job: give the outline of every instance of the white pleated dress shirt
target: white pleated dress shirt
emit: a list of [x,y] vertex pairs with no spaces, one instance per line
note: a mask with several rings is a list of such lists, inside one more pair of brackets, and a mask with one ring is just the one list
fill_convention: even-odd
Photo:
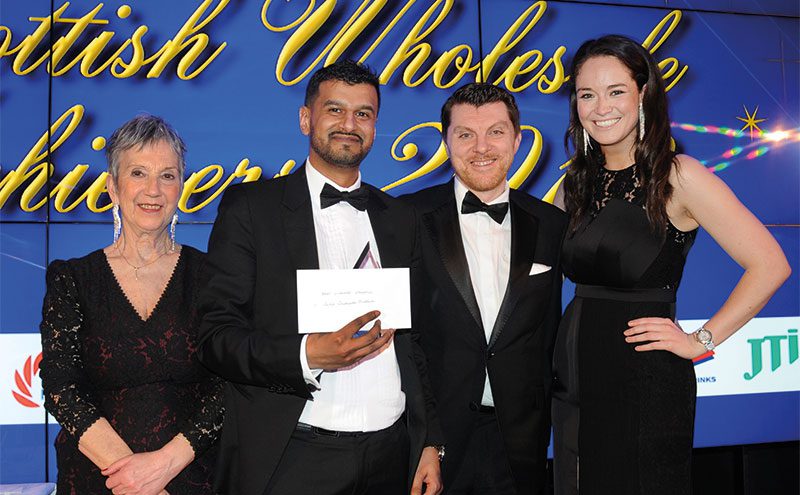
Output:
[[[480,311],[481,319],[487,343],[488,343],[504,297],[509,277],[511,250],[511,213],[509,209],[502,223],[498,224],[485,212],[462,214],[461,207],[468,188],[456,177],[454,182],[456,203],[459,214],[460,229],[473,289]],[[494,403],[489,378],[487,373],[481,404],[494,407]],[[506,183],[503,194],[486,204],[495,204],[509,201],[509,189]]]
[[[307,403],[298,421],[322,428],[339,431],[376,431],[389,427],[399,419],[405,409],[405,395],[401,389],[400,371],[393,342],[379,354],[364,359],[355,366],[330,372],[309,369],[306,353],[306,336],[301,342],[300,359],[306,381],[318,388],[312,392],[313,400]],[[380,257],[368,213],[356,209],[346,202],[341,202],[322,210],[320,200],[320,194],[326,182],[339,190],[353,191],[361,186],[361,175],[352,187],[344,189],[332,182],[315,169],[307,159],[306,172],[311,200],[320,269],[352,269],[368,241],[373,255],[380,264]],[[353,318],[360,316],[354,313]]]

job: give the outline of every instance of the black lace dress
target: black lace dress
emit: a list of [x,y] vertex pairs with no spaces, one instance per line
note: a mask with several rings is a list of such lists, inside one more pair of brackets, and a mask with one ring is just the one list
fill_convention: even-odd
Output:
[[697,232],[684,233],[669,224],[665,236],[651,231],[644,208],[645,193],[634,166],[618,171],[603,170],[598,178],[593,204],[586,219],[564,242],[562,263],[566,274],[576,285],[576,294],[566,311],[559,330],[554,359],[555,375],[553,406],[556,494],[607,495],[678,495],[691,493],[690,477],[696,385],[692,362],[665,351],[635,352],[633,344],[626,343],[623,334],[630,320],[642,317],[675,317],[675,294],[681,278],[686,257]]
[[223,417],[222,381],[212,376],[198,363],[195,354],[199,317],[197,313],[198,277],[205,254],[183,245],[175,270],[148,320],[142,320],[120,287],[102,250],[95,251],[84,257],[67,261],[53,261],[47,271],[47,292],[44,300],[41,330],[43,349],[41,368],[46,407],[62,427],[55,441],[58,466],[58,495],[81,495],[110,493],[98,468],[78,450],[77,441],[86,430],[101,417],[105,417],[134,452],[157,450],[179,433],[183,433],[195,451],[195,460],[166,486],[171,495],[212,493],[212,473],[216,458],[215,444]]

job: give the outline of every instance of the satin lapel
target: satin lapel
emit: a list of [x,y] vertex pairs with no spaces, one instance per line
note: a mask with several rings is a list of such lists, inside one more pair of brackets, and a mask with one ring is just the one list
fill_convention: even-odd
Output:
[[454,192],[452,186],[448,188],[449,192],[448,200],[438,208],[424,215],[423,222],[437,249],[444,265],[455,286],[463,299],[478,328],[483,332],[483,327],[478,304],[473,289],[459,225],[459,220],[455,205]]
[[496,342],[513,310],[519,297],[519,291],[514,289],[526,280],[533,262],[538,230],[538,220],[511,200],[510,204],[511,222],[511,257],[509,279],[506,290],[488,345],[490,348]]
[[294,267],[298,269],[319,269],[319,264],[312,209],[304,166],[296,172],[287,177],[282,202],[282,219],[288,250]]
[[392,220],[392,213],[387,207],[383,200],[371,191],[367,207],[370,223],[375,239],[382,267],[389,268],[401,267],[401,258],[398,253],[398,247],[406,245],[399,242],[396,235],[397,233],[392,227],[397,224]]

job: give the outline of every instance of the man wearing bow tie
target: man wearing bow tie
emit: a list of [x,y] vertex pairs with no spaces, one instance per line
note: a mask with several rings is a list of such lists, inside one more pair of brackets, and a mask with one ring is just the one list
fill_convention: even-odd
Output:
[[[206,286],[200,301],[203,317],[199,353],[204,364],[230,382],[226,391],[226,415],[221,439],[217,489],[226,494],[263,495],[391,494],[426,493],[437,494],[441,489],[438,452],[441,441],[426,372],[414,330],[382,329],[376,312],[353,316],[356,320],[332,333],[298,335],[296,269],[348,269],[363,258],[378,267],[410,267],[413,279],[419,266],[418,226],[412,208],[362,182],[358,166],[372,147],[380,100],[377,76],[356,62],[341,61],[319,70],[311,77],[299,115],[301,131],[310,138],[310,150],[305,166],[289,176],[231,187],[223,197],[209,243]],[[370,321],[369,331],[360,337],[354,334]]]
[[444,104],[441,114],[442,133],[455,176],[450,182],[411,194],[405,198],[416,206],[421,221],[423,265],[426,278],[412,288],[425,304],[419,315],[421,342],[429,361],[428,366],[447,452],[441,469],[446,494],[541,494],[545,488],[546,452],[550,434],[549,407],[552,349],[561,309],[560,245],[566,226],[566,216],[556,208],[517,190],[509,190],[507,175],[521,140],[518,108],[511,93],[492,85],[472,83],[457,90]]

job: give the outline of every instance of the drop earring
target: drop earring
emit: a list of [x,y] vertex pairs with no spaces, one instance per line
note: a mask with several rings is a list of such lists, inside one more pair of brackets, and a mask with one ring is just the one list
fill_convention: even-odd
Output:
[[170,229],[171,247],[171,251],[174,252],[176,243],[175,242],[175,237],[176,225],[178,221],[178,217],[177,213],[175,213],[172,218]]
[[121,231],[121,218],[119,212],[119,206],[115,203],[112,209],[113,225],[113,242],[116,243],[120,237]]
[[638,110],[639,118],[639,141],[643,140],[645,133],[645,117],[643,109],[643,104],[640,99]]
[[587,155],[589,154],[589,150],[593,149],[592,148],[589,135],[586,129],[584,127],[582,133],[583,134],[584,148],[584,154]]

